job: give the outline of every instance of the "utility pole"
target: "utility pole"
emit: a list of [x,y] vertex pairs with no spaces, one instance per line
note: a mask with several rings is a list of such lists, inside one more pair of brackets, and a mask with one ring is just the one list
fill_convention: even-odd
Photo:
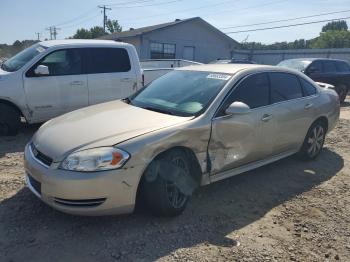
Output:
[[106,32],[106,25],[107,21],[106,10],[112,10],[111,8],[107,8],[106,5],[102,5],[104,6],[99,6],[97,7],[103,9],[103,24],[104,32]]
[[55,26],[51,26],[48,28],[45,29],[48,30],[50,33],[50,40],[54,40],[52,39],[56,40],[58,32],[57,34],[57,31],[61,29],[59,28],[58,28]]
[[40,41],[40,34],[42,34],[38,32],[34,33],[37,35],[37,40]]

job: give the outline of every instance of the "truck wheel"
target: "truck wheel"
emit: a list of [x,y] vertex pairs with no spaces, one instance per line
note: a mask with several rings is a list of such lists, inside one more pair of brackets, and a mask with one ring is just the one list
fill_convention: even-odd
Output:
[[12,136],[17,134],[19,129],[20,123],[20,115],[18,111],[14,108],[10,106],[4,104],[0,104],[0,136]]
[[[155,177],[150,181],[146,178],[143,182],[143,196],[145,197],[145,201],[147,205],[155,215],[161,216],[172,217],[180,215],[184,210],[189,200],[190,196],[183,193],[179,188],[173,181],[169,181],[164,174],[151,174]],[[186,176],[191,176],[191,164],[188,159],[185,153],[181,150],[172,150],[161,157],[158,161],[165,161],[162,163],[172,163],[173,167],[169,167],[169,169],[165,172],[170,173],[172,168],[175,169],[179,168],[183,171]],[[160,168],[158,173],[164,171]],[[146,170],[145,176],[147,176],[147,172],[150,170]],[[152,172],[159,169],[155,168]]]
[[308,161],[313,160],[321,153],[325,139],[326,131],[326,129],[324,125],[321,121],[318,121],[311,126],[306,136],[302,147],[300,151],[299,150],[299,155],[302,160]]
[[345,101],[348,91],[347,87],[344,85],[340,85],[336,87],[336,92],[338,93],[340,102],[343,103]]

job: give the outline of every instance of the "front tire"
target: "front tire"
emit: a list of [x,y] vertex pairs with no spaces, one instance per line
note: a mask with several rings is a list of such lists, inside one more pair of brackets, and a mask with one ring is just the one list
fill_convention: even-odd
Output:
[[326,132],[326,128],[324,124],[320,121],[318,121],[311,126],[306,136],[302,147],[299,153],[299,156],[304,160],[308,161],[316,159],[321,152],[324,144]]
[[[183,193],[176,183],[167,179],[167,174],[160,174],[163,170],[150,167],[146,171],[143,181],[143,195],[145,198],[147,206],[148,206],[154,215],[161,216],[172,217],[180,215],[184,210],[190,198],[190,196]],[[191,164],[185,152],[180,149],[176,149],[166,153],[157,160],[156,161],[164,163],[171,163],[169,169],[180,168],[186,176],[191,177]],[[148,175],[156,178],[153,179],[147,179]],[[157,174],[149,174],[146,172],[157,172]]]
[[5,104],[0,104],[0,136],[13,136],[17,134],[20,126],[20,115],[18,111],[14,108]]

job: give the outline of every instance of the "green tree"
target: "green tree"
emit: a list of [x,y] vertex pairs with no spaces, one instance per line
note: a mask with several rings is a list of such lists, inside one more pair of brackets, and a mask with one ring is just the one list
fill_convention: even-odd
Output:
[[315,39],[311,44],[310,47],[313,48],[350,48],[350,32],[346,30],[329,30],[325,32],[321,32],[320,36]]
[[90,39],[92,38],[90,30],[89,30],[82,28],[76,31],[75,35],[72,36],[73,39]]
[[106,35],[103,28],[98,26],[96,26],[89,29],[89,30],[82,28],[77,30],[77,32],[70,38],[77,39],[91,39],[98,38],[104,35]]
[[322,28],[322,32],[326,32],[332,30],[332,31],[337,30],[348,30],[347,22],[345,20],[342,20],[338,21],[333,21],[328,23]]
[[106,33],[104,31],[103,27],[97,26],[94,27],[90,29],[91,37],[92,39],[101,37],[102,36],[106,35]]
[[118,22],[118,20],[112,20],[108,19],[106,23],[107,29],[110,32],[108,33],[121,32],[122,30],[122,28]]

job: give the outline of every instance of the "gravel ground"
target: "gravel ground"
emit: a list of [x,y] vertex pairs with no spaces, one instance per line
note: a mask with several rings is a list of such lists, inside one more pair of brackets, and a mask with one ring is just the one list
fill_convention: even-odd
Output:
[[97,217],[80,217],[63,214],[48,207],[42,203],[24,186],[23,155],[23,148],[38,126],[25,127],[17,137],[0,139],[0,261],[155,261],[301,261],[350,261],[350,132],[350,102],[343,106],[340,121],[336,129],[329,134],[323,152],[317,160],[312,162],[302,162],[293,157],[288,158],[250,172],[202,188],[196,193],[183,215],[173,219],[155,218],[142,209],[131,215],[125,216]]

